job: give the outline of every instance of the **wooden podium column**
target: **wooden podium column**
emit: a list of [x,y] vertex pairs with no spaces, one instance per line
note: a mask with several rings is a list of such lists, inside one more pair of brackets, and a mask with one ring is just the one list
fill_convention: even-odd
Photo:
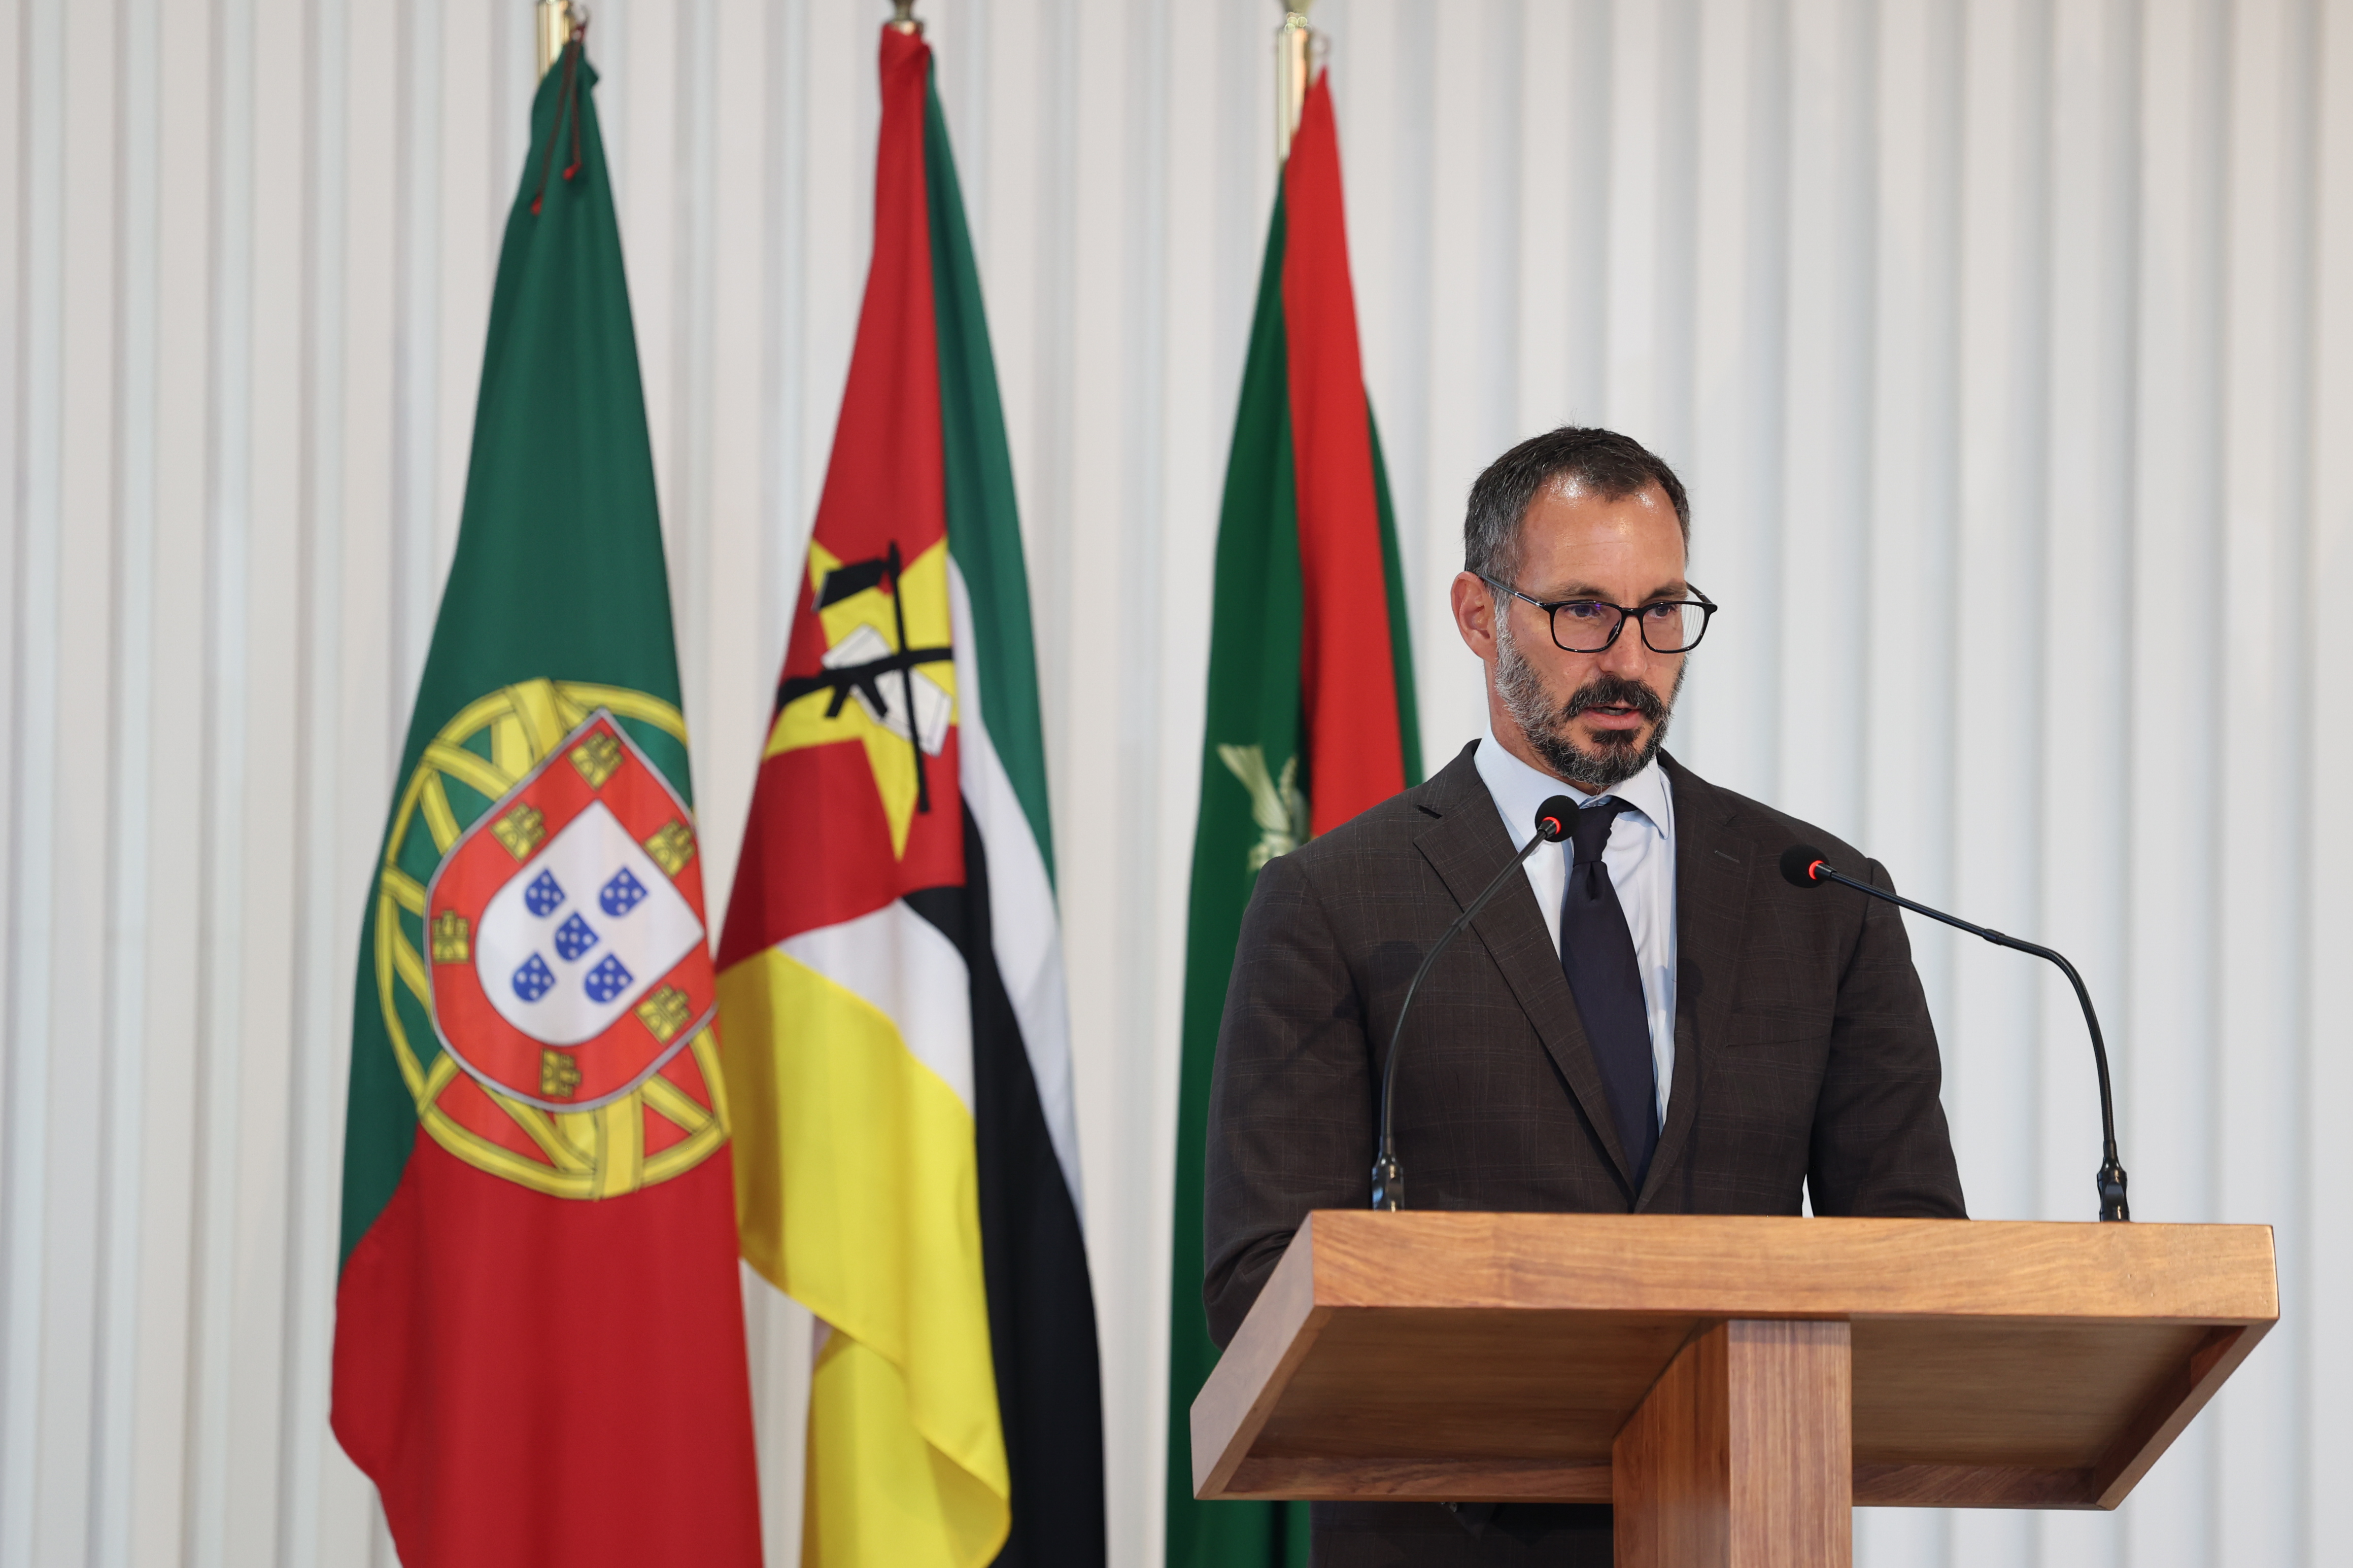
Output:
[[1852,1553],[1852,1367],[1850,1327],[1846,1321],[1736,1320],[1717,1322],[1688,1341],[1614,1440],[1612,1484],[1616,1568],[1850,1568]]

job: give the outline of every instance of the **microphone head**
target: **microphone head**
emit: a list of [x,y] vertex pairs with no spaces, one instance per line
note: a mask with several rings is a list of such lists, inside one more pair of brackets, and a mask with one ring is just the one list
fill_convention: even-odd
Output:
[[1537,835],[1546,842],[1559,842],[1570,837],[1579,808],[1573,798],[1565,795],[1556,795],[1543,802],[1537,812],[1535,825]]
[[1822,880],[1817,871],[1829,868],[1821,851],[1812,846],[1800,844],[1789,846],[1780,857],[1779,868],[1785,879],[1800,888],[1819,887]]

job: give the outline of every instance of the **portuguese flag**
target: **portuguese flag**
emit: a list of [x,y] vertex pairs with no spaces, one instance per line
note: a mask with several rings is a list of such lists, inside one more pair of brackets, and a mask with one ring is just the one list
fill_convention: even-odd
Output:
[[536,92],[531,152],[505,234],[491,310],[459,542],[418,691],[363,930],[354,1018],[332,1376],[332,1428],[375,1485],[406,1568],[758,1563],[757,1495],[712,970],[652,467],[617,230],[586,65],[576,37]]
[[720,953],[743,1256],[822,1323],[809,1410],[803,1563],[813,1565],[1099,1564],[1105,1552],[1097,1341],[1081,1223],[1067,1016],[1026,570],[978,280],[927,48],[918,32],[883,27],[873,256],[830,463],[818,506]]
[[1212,1061],[1240,922],[1261,866],[1419,780],[1409,634],[1390,499],[1362,374],[1347,257],[1337,140],[1327,82],[1320,73],[1304,102],[1271,224],[1220,515],[1201,788],[1190,897],[1174,1217],[1166,1546],[1168,1568],[1242,1568],[1307,1562],[1305,1505],[1193,1500],[1188,1409],[1217,1360],[1202,1306],[1204,1145]]

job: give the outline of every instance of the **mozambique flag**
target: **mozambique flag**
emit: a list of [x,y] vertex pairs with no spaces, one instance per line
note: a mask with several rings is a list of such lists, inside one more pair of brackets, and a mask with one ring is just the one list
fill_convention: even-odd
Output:
[[349,1095],[332,1389],[332,1430],[379,1490],[396,1549],[407,1567],[759,1563],[754,1460],[712,963],[656,494],[618,236],[586,64],[576,38],[537,90],[530,153],[497,271],[459,537],[419,689],[363,929]]
[[1243,912],[1264,862],[1419,781],[1419,763],[1409,637],[1390,498],[1362,374],[1346,249],[1338,148],[1328,86],[1320,74],[1307,96],[1282,174],[1264,258],[1219,526],[1204,756],[1188,921],[1173,1244],[1166,1549],[1169,1568],[1241,1568],[1306,1562],[1304,1505],[1193,1500],[1188,1409],[1218,1358],[1203,1313],[1203,1159],[1212,1059]]
[[1007,446],[975,264],[927,47],[918,33],[884,26],[873,257],[829,468],[821,495],[720,953],[728,1093],[737,1117],[737,1199],[744,1258],[822,1321],[809,1415],[803,1562],[809,1564],[1100,1563],[1104,1551],[1098,1348],[1079,1211],[1067,1016],[1027,584]]

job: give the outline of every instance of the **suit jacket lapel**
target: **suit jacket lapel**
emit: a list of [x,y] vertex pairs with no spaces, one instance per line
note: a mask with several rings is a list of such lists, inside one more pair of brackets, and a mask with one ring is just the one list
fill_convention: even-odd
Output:
[[1750,847],[1725,832],[1733,812],[1715,790],[1669,757],[1661,757],[1674,795],[1677,973],[1675,1063],[1665,1122],[1638,1210],[1658,1192],[1688,1149],[1697,1113],[1704,1057],[1725,1038],[1738,967],[1753,857]]
[[[1632,1185],[1630,1164],[1620,1146],[1601,1080],[1547,928],[1524,876],[1515,886],[1506,886],[1473,922],[1472,927],[1494,960],[1629,1190]],[[1434,778],[1427,807],[1440,815],[1416,840],[1460,908],[1466,908],[1507,863],[1517,847],[1510,840],[1468,750]]]

